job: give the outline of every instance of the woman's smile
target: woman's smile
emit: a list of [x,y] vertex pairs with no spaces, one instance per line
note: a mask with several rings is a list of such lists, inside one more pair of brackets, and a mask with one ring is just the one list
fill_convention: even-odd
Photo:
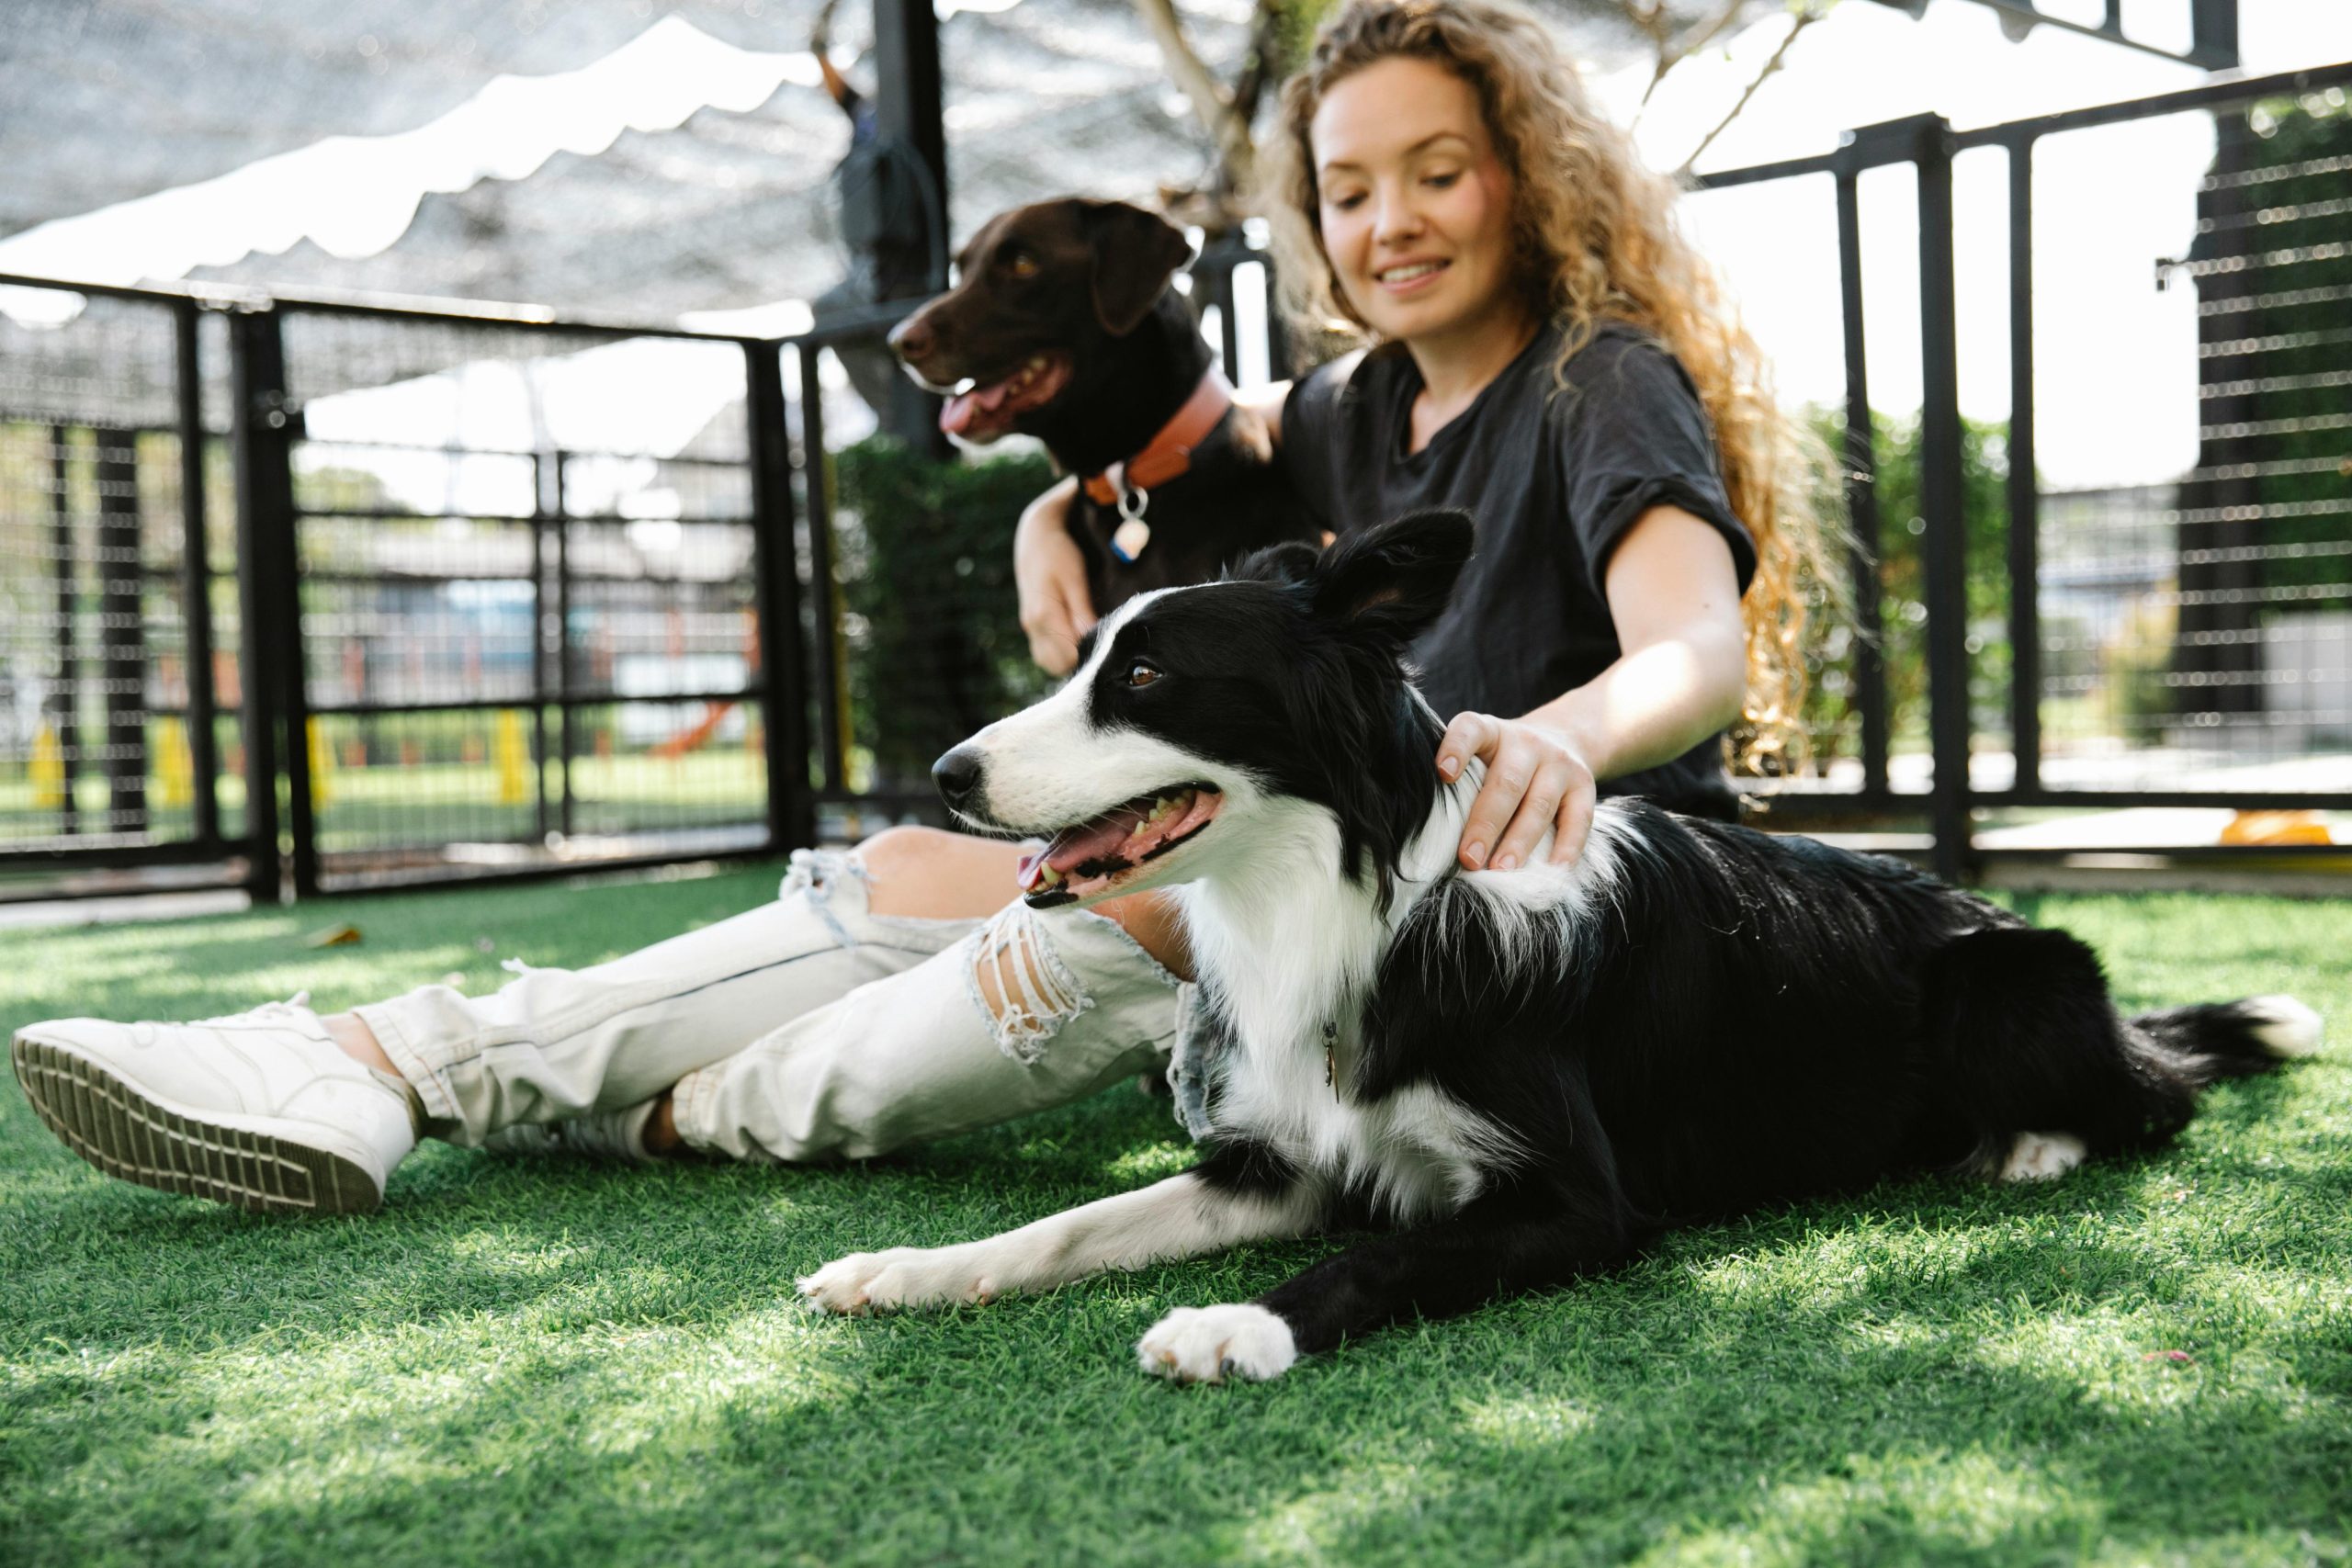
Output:
[[1374,280],[1393,296],[1402,296],[1423,290],[1432,286],[1450,264],[1441,259],[1417,259],[1391,265],[1375,272]]

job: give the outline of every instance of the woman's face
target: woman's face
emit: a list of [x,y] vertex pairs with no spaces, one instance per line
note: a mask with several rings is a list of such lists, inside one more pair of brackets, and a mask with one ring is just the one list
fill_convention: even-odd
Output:
[[1450,71],[1426,60],[1393,56],[1344,78],[1327,92],[1308,129],[1318,184],[1320,232],[1340,288],[1362,321],[1386,338],[1429,342],[1519,331],[1521,308],[1512,283],[1510,225],[1511,180],[1488,134],[1475,88]]

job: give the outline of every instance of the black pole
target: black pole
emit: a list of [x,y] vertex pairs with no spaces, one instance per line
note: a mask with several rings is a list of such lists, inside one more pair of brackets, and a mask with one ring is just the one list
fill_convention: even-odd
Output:
[[102,705],[105,716],[104,773],[108,784],[108,828],[113,832],[145,833],[150,826],[146,785],[148,763],[144,592],[137,433],[127,428],[99,427],[95,430],[94,489],[96,501]]
[[[920,169],[918,195],[931,235],[928,291],[935,292],[947,287],[943,262],[948,251],[948,171],[943,114],[944,82],[933,0],[875,0],[876,118],[880,134],[910,155]],[[886,429],[915,450],[943,461],[952,456],[951,446],[937,426],[939,401],[905,377],[893,378],[888,407],[875,411]]]
[[2014,791],[2028,792],[2039,789],[2041,661],[2038,591],[2039,498],[2035,443],[2032,262],[2031,137],[2022,136],[2009,146],[2009,220],[2011,407],[2007,442],[2008,583]]
[[178,418],[183,531],[183,580],[188,738],[193,782],[193,837],[201,843],[219,840],[217,737],[215,733],[214,633],[209,599],[211,579],[207,526],[205,457],[208,439],[202,417],[198,320],[194,302],[183,302],[175,308]]
[[2190,0],[2192,44],[2189,60],[2210,71],[2235,70],[2241,63],[2239,35],[2238,0]]
[[250,844],[247,886],[256,904],[281,902],[284,874],[277,794],[280,680],[274,623],[282,599],[277,581],[280,543],[288,525],[268,477],[283,470],[285,412],[282,367],[276,317],[264,310],[231,316],[232,446],[238,513],[241,663],[244,671],[242,714],[245,750],[246,832]]
[[[876,110],[878,131],[915,155],[929,176],[923,197],[936,236],[947,234],[947,162],[943,114],[944,82],[933,0],[876,0],[874,8],[876,84]],[[944,276],[931,277],[933,290],[945,288]],[[932,246],[933,256],[944,254],[944,245]]]
[[531,753],[534,786],[536,832],[544,846],[551,827],[546,776],[548,683],[547,673],[548,621],[546,597],[547,475],[544,455],[536,453],[531,457],[534,487],[531,547],[531,667],[533,744]]
[[77,592],[73,513],[71,503],[68,428],[62,424],[50,426],[51,529],[59,648],[59,692],[52,699],[62,784],[59,833],[69,838],[79,831],[76,787],[81,755]]
[[[779,344],[753,344],[746,346],[748,447],[751,477],[754,581],[762,663],[758,684],[764,708],[763,731],[771,847],[779,850],[811,846],[816,840],[816,803],[808,784],[808,670],[803,652],[797,550],[790,482],[790,440]],[[813,398],[813,351],[802,349],[804,408]],[[820,489],[820,480],[811,479],[811,495]],[[821,447],[810,461],[821,463]]]
[[828,488],[821,388],[816,382],[818,351],[804,344],[800,348],[803,474],[808,540],[808,588],[813,642],[808,677],[816,693],[823,787],[831,792],[845,789],[846,767],[837,641],[840,618],[833,566],[831,498]]
[[1969,668],[1966,643],[1965,547],[1958,396],[1951,175],[1952,150],[1948,123],[1930,116],[1921,127],[1917,149],[1923,378],[1921,502],[1926,531],[1922,543],[1928,615],[1927,628],[1933,785],[1930,804],[1935,872],[1948,880],[1961,880],[1969,868]]
[[1882,590],[1879,574],[1880,529],[1875,486],[1874,431],[1869,400],[1862,284],[1860,263],[1858,173],[1849,167],[1838,173],[1836,184],[1847,400],[1842,457],[1851,546],[1849,556],[1854,623],[1852,680],[1861,726],[1860,745],[1864,798],[1879,798],[1888,793],[1889,713],[1882,622]]
[[577,745],[573,681],[571,594],[572,583],[569,546],[571,535],[567,515],[566,453],[560,449],[551,454],[552,483],[548,502],[557,541],[557,612],[558,628],[556,667],[559,721],[560,766],[559,831],[568,840],[575,831],[573,762]]

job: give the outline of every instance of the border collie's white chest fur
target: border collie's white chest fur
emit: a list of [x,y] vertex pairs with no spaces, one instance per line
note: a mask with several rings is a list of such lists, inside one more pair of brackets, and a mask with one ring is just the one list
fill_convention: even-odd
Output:
[[[1383,1213],[1404,1224],[1450,1213],[1473,1199],[1517,1153],[1512,1139],[1485,1117],[1425,1082],[1366,1100],[1351,1092],[1364,1011],[1395,934],[1431,886],[1451,874],[1464,820],[1483,778],[1476,762],[1464,778],[1439,792],[1428,823],[1407,847],[1385,909],[1375,883],[1342,875],[1340,829],[1329,812],[1300,801],[1267,800],[1249,824],[1255,852],[1219,856],[1213,874],[1179,889],[1203,986],[1232,1030],[1232,1049],[1212,1067],[1215,1126],[1276,1147],[1329,1189],[1361,1188]],[[1522,870],[1459,874],[1498,929],[1527,934],[1579,919],[1611,874],[1613,833],[1602,829],[1579,866],[1556,870],[1544,863],[1548,837]],[[1572,951],[1560,942],[1503,943],[1530,960]]]

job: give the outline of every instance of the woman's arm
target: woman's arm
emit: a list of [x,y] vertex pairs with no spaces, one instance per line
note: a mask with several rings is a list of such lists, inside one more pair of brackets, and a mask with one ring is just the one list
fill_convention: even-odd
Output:
[[1244,391],[1237,390],[1234,395],[1235,402],[1263,420],[1275,446],[1279,448],[1282,437],[1282,416],[1293,382],[1283,380]]
[[[1033,660],[1050,674],[1066,675],[1075,667],[1078,641],[1096,621],[1082,556],[1068,531],[1069,510],[1077,491],[1076,478],[1067,476],[1030,503],[1018,524],[1014,544],[1014,563],[1020,623],[1028,637]],[[1264,419],[1272,440],[1279,446],[1282,410],[1292,383],[1283,381],[1236,395],[1236,402]]]
[[1051,675],[1068,675],[1075,667],[1079,640],[1096,622],[1082,555],[1068,530],[1069,511],[1077,491],[1077,479],[1066,476],[1028,505],[1016,528],[1013,555],[1020,624],[1028,637],[1033,660]]
[[1621,657],[1593,680],[1516,720],[1464,712],[1450,723],[1437,758],[1440,775],[1452,780],[1473,754],[1486,760],[1486,779],[1466,820],[1458,857],[1464,868],[1509,869],[1522,863],[1546,829],[1555,830],[1552,862],[1571,863],[1582,851],[1596,800],[1596,782],[1668,761],[1729,725],[1739,714],[1746,677],[1746,649],[1736,567],[1728,546],[1716,529],[1679,508],[1660,505],[1643,514],[1611,555],[1604,586],[1622,648]]

